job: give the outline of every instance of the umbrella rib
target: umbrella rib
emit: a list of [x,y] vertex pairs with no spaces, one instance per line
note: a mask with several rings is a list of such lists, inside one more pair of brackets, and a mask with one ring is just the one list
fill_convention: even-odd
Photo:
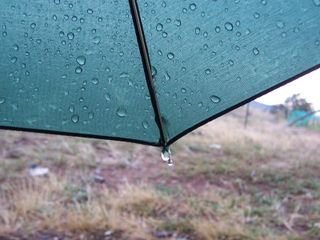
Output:
[[153,108],[155,115],[155,120],[159,129],[160,133],[160,143],[163,147],[167,145],[167,137],[165,133],[165,126],[162,120],[158,102],[156,95],[153,79],[149,55],[147,46],[144,33],[140,15],[137,2],[136,0],[129,0],[129,3],[133,22],[138,43],[142,61],[145,75],[145,77],[149,92]]

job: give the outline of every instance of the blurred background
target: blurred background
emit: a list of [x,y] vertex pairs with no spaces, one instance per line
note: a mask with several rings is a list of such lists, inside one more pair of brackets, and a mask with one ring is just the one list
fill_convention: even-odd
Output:
[[188,240],[196,239],[215,240],[271,239],[276,240],[289,239],[293,240],[320,239],[320,127],[319,70],[219,118],[191,133],[177,142],[171,147],[175,166],[171,167],[161,160],[160,149],[136,144],[80,138],[8,131],[0,131],[0,239],[131,239],[165,239]]

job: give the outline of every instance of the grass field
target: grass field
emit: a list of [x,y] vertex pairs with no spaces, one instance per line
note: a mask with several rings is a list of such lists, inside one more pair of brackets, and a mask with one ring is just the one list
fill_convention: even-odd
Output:
[[[172,149],[175,166],[170,168],[161,160],[159,149],[135,144],[67,137],[5,131],[0,131],[0,239],[55,239],[125,239],[228,240],[260,239],[265,240],[316,240],[320,238],[320,131],[287,127],[285,122],[278,120],[267,114],[255,111],[251,116],[248,127],[244,130],[243,123],[244,109],[240,109],[220,118],[190,134],[173,145]],[[31,164],[50,168],[48,177],[31,177],[28,170]]]

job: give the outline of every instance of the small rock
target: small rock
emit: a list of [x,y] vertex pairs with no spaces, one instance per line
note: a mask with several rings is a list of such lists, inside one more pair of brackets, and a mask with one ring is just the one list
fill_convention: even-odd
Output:
[[113,234],[113,231],[111,230],[109,230],[104,233],[105,236],[109,236]]
[[94,181],[98,183],[104,183],[105,182],[105,178],[102,176],[98,175],[94,175]]
[[210,144],[209,147],[215,149],[220,149],[223,147],[219,144]]
[[35,164],[33,164],[30,168],[29,170],[29,174],[34,177],[43,176],[47,176],[49,173],[49,169],[47,168],[39,167]]
[[156,231],[154,232],[153,233],[154,237],[159,238],[168,238],[172,236],[173,234],[172,232],[164,231]]

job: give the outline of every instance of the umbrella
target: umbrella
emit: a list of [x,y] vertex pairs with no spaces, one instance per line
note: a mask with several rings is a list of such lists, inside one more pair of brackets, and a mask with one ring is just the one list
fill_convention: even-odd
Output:
[[163,147],[164,158],[168,158],[170,144],[196,128],[259,96],[318,68],[320,63],[320,0],[205,0],[201,1],[109,0],[1,0],[0,8],[0,128],[70,135],[127,141]]

